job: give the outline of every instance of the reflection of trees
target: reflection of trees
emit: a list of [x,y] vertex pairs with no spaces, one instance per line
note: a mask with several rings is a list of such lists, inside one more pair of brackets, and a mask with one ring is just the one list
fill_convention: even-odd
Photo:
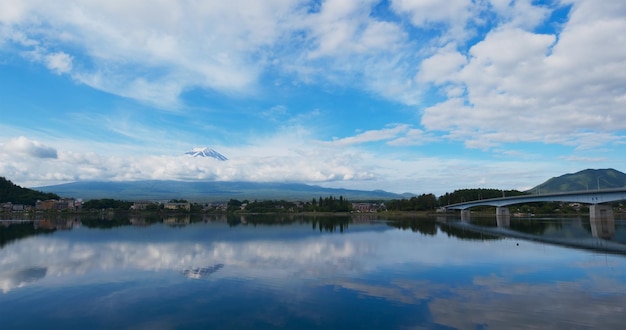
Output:
[[0,226],[0,247],[3,247],[7,244],[13,241],[21,239],[40,234],[46,234],[54,232],[57,229],[51,228],[45,228],[41,227],[35,228],[33,222],[24,222],[20,223],[13,223],[6,226]]
[[163,216],[161,213],[146,213],[139,215],[119,214],[115,213],[104,216],[83,217],[82,224],[89,228],[95,228],[106,229],[130,225],[141,226],[145,226],[162,223],[174,225],[179,225],[200,222],[212,221],[212,220],[202,215],[195,215],[183,214]]
[[163,223],[168,225],[171,226],[183,226],[187,225],[191,223],[190,216],[187,214],[176,214],[178,215],[173,215],[167,216],[163,218]]
[[448,235],[448,237],[454,237],[466,240],[499,240],[503,238],[497,236],[480,233],[473,231],[465,229],[459,228],[446,224],[439,223],[440,230]]
[[81,223],[86,227],[90,228],[109,229],[122,226],[126,226],[131,225],[130,218],[127,216],[115,216],[108,218],[90,217],[82,218]]
[[[70,229],[77,224],[81,224],[87,228],[108,229],[124,226],[148,226],[162,223],[176,226],[197,223],[219,222],[226,223],[231,227],[243,225],[250,226],[284,226],[296,223],[305,224],[311,224],[313,230],[317,230],[331,232],[347,230],[349,224],[358,223],[369,223],[377,220],[377,215],[325,215],[319,216],[292,214],[227,214],[213,215],[197,214],[165,215],[158,213],[145,213],[139,214],[111,212],[105,213],[93,213],[76,216],[60,216],[53,218],[40,219],[35,227],[40,227],[40,231],[55,229]],[[29,221],[27,226],[33,227],[33,222]]]
[[292,215],[279,215],[275,214],[269,215],[257,214],[259,215],[229,215],[227,218],[227,223],[231,226],[248,225],[255,226],[259,225],[270,226],[277,226],[290,225],[294,223],[310,223],[313,230],[332,232],[338,231],[342,232],[347,229],[349,224],[353,222],[352,217],[350,216],[314,216]]
[[308,220],[311,222],[312,229],[316,230],[317,227],[321,233],[323,231],[330,232],[334,232],[338,230],[342,233],[348,228],[349,223],[351,223],[351,217],[314,217]]
[[547,229],[551,227],[561,229],[563,224],[559,221],[555,221],[553,220],[549,223],[544,221],[530,220],[524,220],[522,221],[511,221],[510,225],[510,229],[520,232],[529,234],[540,235],[544,233]]
[[294,215],[261,214],[257,214],[253,215],[247,214],[245,215],[229,214],[226,220],[230,227],[241,225],[250,225],[254,226],[259,225],[286,225],[291,224],[302,218]]
[[435,220],[431,218],[417,218],[415,219],[407,219],[395,220],[387,222],[388,225],[397,228],[404,230],[410,230],[414,232],[418,232],[426,235],[430,235],[434,236],[437,232],[437,225]]

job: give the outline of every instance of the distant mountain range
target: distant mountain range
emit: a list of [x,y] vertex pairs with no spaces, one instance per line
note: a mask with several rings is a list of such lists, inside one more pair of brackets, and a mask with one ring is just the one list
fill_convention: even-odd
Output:
[[411,198],[414,194],[397,194],[380,190],[370,191],[327,188],[311,185],[292,183],[221,182],[200,182],[166,181],[150,180],[148,181],[116,182],[103,182],[83,181],[50,186],[39,187],[35,188],[45,192],[52,192],[65,197],[81,198],[85,200],[107,198],[126,200],[159,200],[182,199],[201,202],[208,201],[226,201],[230,199],[308,201],[314,198],[333,196],[342,196],[349,200],[373,200]]
[[614,169],[587,169],[571,174],[566,174],[558,177],[554,177],[539,185],[529,190],[530,193],[552,193],[572,191],[595,190],[599,189],[620,188],[626,187],[626,174]]
[[[408,193],[399,194],[378,190],[370,191],[328,188],[312,185],[293,183],[220,182],[209,182],[195,181],[191,182],[150,180],[146,181],[109,182],[83,181],[35,188],[41,192],[52,193],[65,197],[82,198],[86,200],[93,199],[110,198],[124,200],[158,200],[185,199],[198,202],[213,201],[228,201],[229,199],[307,201],[313,198],[332,196],[342,196],[351,201],[368,200],[383,200],[409,198],[417,195]],[[550,193],[626,187],[626,174],[614,169],[588,169],[575,173],[554,177],[527,191],[531,193]]]
[[228,160],[226,157],[213,149],[206,147],[202,148],[194,148],[190,151],[183,153],[194,157],[204,157],[213,158],[217,159],[221,161],[225,161]]

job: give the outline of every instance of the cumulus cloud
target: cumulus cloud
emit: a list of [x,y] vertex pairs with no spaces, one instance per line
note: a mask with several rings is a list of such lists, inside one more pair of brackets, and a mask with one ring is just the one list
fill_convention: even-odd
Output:
[[310,37],[313,43],[311,51],[307,55],[311,58],[330,56],[344,57],[363,53],[385,51],[391,48],[397,48],[403,37],[403,32],[397,24],[375,20],[370,17],[371,7],[375,2],[371,0],[360,2],[348,2],[337,0],[324,1],[319,12],[308,17],[306,28],[310,31]]
[[[98,1],[86,3],[65,2],[61,5],[27,1],[6,5],[14,9],[0,17],[0,23],[7,27],[3,37],[22,46],[25,52],[33,52],[37,49],[67,49],[63,51],[37,54],[52,71],[59,73],[71,72],[74,79],[97,89],[167,108],[180,107],[180,93],[191,88],[205,88],[228,94],[248,95],[255,92],[262,74],[271,69],[285,75],[297,74],[302,81],[330,81],[341,85],[356,84],[390,98],[416,103],[418,94],[412,90],[410,63],[403,63],[411,56],[400,51],[406,43],[406,34],[397,23],[373,18],[371,14],[375,1],[353,3],[331,0],[316,4],[289,0],[255,1],[238,0],[218,3],[156,3],[149,1],[136,1],[131,4]],[[68,54],[68,48],[81,53],[80,60]],[[364,79],[351,78],[355,73]]]
[[420,69],[416,77],[418,81],[423,82],[432,83],[437,85],[456,80],[456,76],[459,71],[467,62],[465,56],[461,54],[449,45],[449,46],[441,49],[434,55],[422,61],[420,65]]
[[[103,128],[117,138],[115,146],[100,155],[89,155],[83,142],[78,149],[58,151],[35,141],[9,140],[7,152],[42,158],[59,158],[52,164],[42,165],[14,159],[0,163],[0,169],[22,182],[42,182],[48,180],[173,178],[291,180],[333,184],[340,179],[361,187],[363,181],[373,182],[383,175],[399,186],[406,187],[407,177],[420,184],[409,190],[422,189],[426,175],[440,172],[441,164],[448,164],[458,171],[459,158],[445,156],[435,157],[417,152],[403,155],[364,149],[366,144],[380,143],[397,149],[445,140],[462,141],[466,147],[493,151],[505,144],[525,142],[571,146],[576,152],[592,150],[604,145],[626,143],[626,86],[626,38],[626,5],[619,1],[601,3],[587,0],[552,2],[490,0],[351,2],[334,0],[304,2],[293,0],[198,2],[108,1],[74,2],[18,1],[0,0],[0,41],[5,49],[93,88],[140,101],[161,109],[189,110],[180,95],[188,91],[209,90],[227,98],[241,100],[272,86],[310,86],[323,91],[364,91],[373,99],[382,98],[394,101],[386,104],[396,118],[366,130],[328,141],[335,132],[298,136],[281,133],[241,145],[216,148],[233,160],[227,164],[203,164],[169,155],[159,156],[163,135],[168,135],[170,145],[199,139],[174,127],[154,129],[154,124],[121,108],[117,120],[106,120],[106,114],[71,114],[72,118]],[[288,123],[298,110],[287,100],[262,114],[266,120]],[[152,147],[152,155],[113,156],[109,150],[126,148],[130,142]],[[546,28],[548,18],[555,10],[570,10],[557,27]],[[416,121],[396,119],[407,104],[415,109]],[[557,175],[547,162],[533,168]],[[536,179],[528,172],[515,183]],[[480,180],[467,172],[467,185]],[[359,116],[358,110],[336,108],[332,111],[350,111]],[[512,163],[497,163],[497,172]],[[499,178],[500,182],[510,182],[510,175]],[[474,166],[485,165],[478,161],[465,161]],[[578,154],[560,159],[582,159]],[[400,124],[383,126],[392,121]]]
[[492,0],[488,2],[500,19],[506,25],[527,29],[532,29],[543,23],[550,14],[552,10],[545,5],[535,3],[531,0],[519,0],[515,1],[505,0]]
[[418,1],[402,0],[393,0],[391,3],[391,8],[401,15],[407,15],[415,26],[426,29],[441,25],[445,26],[441,38],[444,41],[457,40],[464,40],[472,34],[466,28],[469,22],[475,17],[474,11],[478,9],[476,2],[469,0],[459,0],[442,2],[435,0]]
[[54,148],[46,145],[34,140],[30,140],[25,137],[21,136],[21,137],[10,139],[4,143],[4,149],[11,152],[23,155],[27,155],[36,158],[50,158],[55,159],[58,157],[57,150]]
[[[401,147],[418,145],[436,138],[409,126],[399,125],[400,129],[393,126],[381,131],[365,131],[343,141],[325,141],[315,139],[309,132],[290,127],[274,135],[253,138],[247,145],[234,146],[210,145],[214,149],[228,157],[229,161],[220,161],[209,158],[195,158],[183,154],[185,149],[164,154],[161,148],[145,150],[141,147],[131,147],[124,144],[69,141],[59,142],[67,147],[59,150],[55,162],[43,162],[31,157],[14,157],[22,154],[3,148],[4,153],[0,149],[0,174],[23,186],[34,187],[83,180],[109,181],[162,180],[250,181],[271,182],[302,182],[330,187],[368,190],[379,189],[400,193],[407,192],[429,192],[440,194],[462,187],[496,187],[527,188],[532,182],[541,183],[546,176],[561,174],[557,164],[549,160],[531,158],[532,163],[525,163],[527,157],[516,157],[515,161],[504,159],[485,159],[475,160],[417,152],[406,154],[384,146],[374,151],[364,148],[363,144],[380,143],[384,145]],[[164,145],[163,141],[152,141],[158,145]],[[482,168],[477,174],[475,168]],[[575,171],[576,167],[567,170]]]
[[[308,134],[288,129],[284,132],[266,137],[259,137],[249,144],[235,148],[219,146],[213,147],[228,157],[229,161],[220,161],[210,158],[196,158],[183,154],[184,150],[174,154],[157,154],[147,153],[139,148],[130,148],[113,144],[90,144],[81,151],[63,150],[57,151],[38,142],[22,137],[7,140],[3,146],[9,160],[0,164],[0,172],[16,182],[31,186],[45,185],[62,181],[93,180],[104,180],[127,181],[152,179],[159,180],[257,181],[262,182],[318,182],[368,180],[374,177],[375,173],[368,166],[363,164],[358,150],[330,146],[306,137],[298,136]],[[52,163],[35,162],[27,158],[11,157],[11,154],[28,155],[35,157],[53,157],[57,160]]]
[[[424,62],[440,69],[441,77],[430,73],[430,69],[425,70],[417,77],[435,84],[451,84],[463,89],[464,93],[456,95],[425,109],[421,123],[429,130],[449,131],[452,138],[464,140],[469,147],[489,147],[507,142],[530,141],[592,147],[625,139],[618,133],[626,129],[626,114],[620,110],[626,106],[626,84],[626,63],[617,59],[626,57],[626,47],[615,47],[615,36],[622,36],[626,30],[626,24],[614,11],[626,12],[626,5],[596,6],[592,8],[590,2],[580,0],[573,7],[570,20],[559,36],[539,34],[507,25],[491,31],[484,40],[469,48],[469,60],[464,64],[459,55],[454,53],[439,54]],[[459,68],[456,72],[447,68]]]
[[[84,55],[86,60],[74,74],[74,78],[95,88],[163,106],[177,105],[177,98],[183,89],[196,86],[224,91],[245,91],[254,85],[267,57],[263,48],[272,45],[282,34],[284,19],[297,10],[297,2],[276,0],[263,2],[245,1],[207,3],[156,3],[149,1],[136,1],[131,4],[119,2],[99,1],[84,3],[65,2],[61,5],[36,1],[14,2],[3,6],[14,9],[0,17],[0,23],[20,31],[29,40],[40,38],[46,42],[37,46],[47,48],[58,47],[79,49]],[[53,53],[45,61],[52,71],[68,69],[69,57]],[[154,102],[151,98],[164,91],[157,87],[165,82],[169,82],[166,94]],[[30,49],[23,42],[24,49]]]
[[[589,144],[579,134],[604,130],[616,132],[624,129],[624,113],[619,111],[626,103],[624,56],[623,37],[626,27],[623,19],[624,5],[619,2],[597,6],[586,0],[573,1],[569,19],[553,34],[538,34],[533,30],[543,24],[554,10],[569,3],[537,4],[532,1],[391,1],[388,8],[400,17],[407,17],[413,26],[434,33],[421,41],[411,40],[411,31],[399,22],[373,15],[377,1],[352,3],[334,0],[314,3],[280,0],[258,2],[241,0],[219,3],[155,3],[148,1],[135,1],[131,4],[104,2],[51,4],[34,1],[8,2],[0,18],[3,38],[21,46],[26,56],[45,65],[54,72],[70,74],[75,80],[101,90],[166,108],[181,107],[180,94],[194,87],[241,95],[253,94],[263,74],[271,70],[281,79],[291,79],[293,73],[301,83],[321,82],[360,88],[408,105],[420,105],[429,85],[434,86],[446,99],[424,109],[421,123],[426,130],[451,132],[449,137],[467,141],[468,146],[489,147],[503,142],[532,141],[551,143],[550,133],[558,134],[566,143]],[[81,52],[80,58],[70,54],[70,49]],[[467,46],[470,37],[481,41]],[[477,32],[482,29],[488,31],[483,37]]]

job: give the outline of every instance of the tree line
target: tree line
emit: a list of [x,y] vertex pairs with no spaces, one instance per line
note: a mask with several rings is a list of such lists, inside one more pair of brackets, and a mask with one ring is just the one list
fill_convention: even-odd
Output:
[[479,188],[477,189],[464,189],[456,190],[451,193],[447,193],[438,197],[431,193],[412,197],[408,199],[392,200],[385,203],[387,210],[402,211],[424,211],[433,210],[439,207],[443,207],[447,205],[477,200],[496,198],[510,196],[516,196],[528,194],[517,190],[503,190]]
[[[431,211],[447,205],[477,200],[524,195],[529,193],[516,190],[504,190],[479,188],[477,189],[461,189],[446,193],[438,197],[431,193],[400,199],[396,199],[384,201],[385,207],[388,211]],[[327,212],[353,212],[352,203],[342,196],[337,197],[331,196],[321,197],[305,202],[294,202],[282,200],[275,200],[255,201],[231,199],[227,204],[227,212],[272,213]],[[61,199],[58,195],[51,193],[44,193],[15,185],[4,177],[0,177],[0,202],[10,202],[16,204],[34,205],[38,200]],[[580,210],[574,209],[570,206],[555,202],[527,204],[517,206],[518,212],[531,213],[570,213],[580,211],[586,211],[584,205]],[[83,209],[106,209],[129,210],[133,202],[107,198],[87,200],[83,205]],[[202,212],[203,204],[191,203],[191,212]],[[147,211],[161,211],[164,205],[158,204],[148,206]],[[174,199],[169,202],[188,202],[182,199]],[[480,210],[479,206],[476,210]]]
[[253,213],[264,213],[309,212],[348,212],[352,211],[352,203],[342,196],[337,197],[329,196],[324,198],[320,196],[318,199],[314,198],[308,202],[293,202],[282,200],[253,201],[245,200],[241,201],[236,199],[230,199],[227,205],[228,212],[243,211]]

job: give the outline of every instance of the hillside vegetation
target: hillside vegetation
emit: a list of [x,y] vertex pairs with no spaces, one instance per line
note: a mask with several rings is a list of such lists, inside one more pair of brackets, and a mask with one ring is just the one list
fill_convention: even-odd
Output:
[[21,187],[15,184],[3,177],[0,177],[0,202],[10,202],[14,204],[35,205],[37,200],[57,199],[61,198],[59,196],[53,193],[45,193],[38,191],[26,188]]
[[571,174],[566,174],[558,177],[554,177],[539,185],[529,190],[530,193],[553,193],[573,191],[594,190],[601,189],[622,188],[626,187],[626,174],[614,169],[587,169]]

